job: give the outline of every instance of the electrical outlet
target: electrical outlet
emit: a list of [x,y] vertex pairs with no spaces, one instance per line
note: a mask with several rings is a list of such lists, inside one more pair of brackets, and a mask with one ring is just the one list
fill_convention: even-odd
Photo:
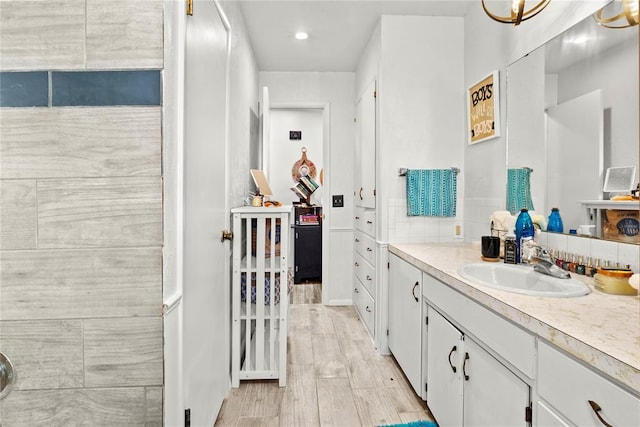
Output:
[[332,207],[343,207],[344,205],[344,199],[343,195],[332,195]]
[[458,240],[461,239],[462,239],[462,225],[458,224],[455,224],[454,229],[454,239]]

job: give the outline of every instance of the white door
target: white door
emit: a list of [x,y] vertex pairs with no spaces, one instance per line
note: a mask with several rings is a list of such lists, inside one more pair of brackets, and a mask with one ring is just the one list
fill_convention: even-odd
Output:
[[[582,223],[583,207],[574,200],[592,200],[601,198],[603,183],[603,169],[604,133],[602,97],[600,90],[597,90],[548,109],[547,116],[547,206],[549,211],[552,207],[559,207],[565,229],[576,228]],[[568,202],[566,197],[570,194],[572,202]]]
[[427,403],[439,426],[444,427],[463,426],[463,393],[461,375],[462,357],[464,356],[463,339],[461,332],[452,325],[441,315],[435,310],[429,307],[427,367]]
[[464,426],[526,426],[525,411],[529,405],[530,399],[529,386],[468,337],[465,338],[465,353],[463,357],[462,375],[464,384]]
[[356,107],[356,137],[359,138],[359,153],[356,148],[356,157],[355,161],[360,163],[360,179],[359,186],[356,190],[356,205],[369,208],[375,208],[375,185],[376,171],[375,167],[376,133],[376,82],[372,81],[363,94]]
[[421,356],[422,344],[421,340],[422,314],[422,272],[416,268],[392,254],[389,257],[389,287],[388,291],[389,311],[389,332],[388,343],[390,350],[418,395],[422,396],[422,365]]
[[213,0],[195,0],[193,8],[193,16],[188,16],[186,34],[185,86],[184,213],[184,275],[183,308],[184,317],[185,409],[190,409],[191,426],[212,426],[230,385],[230,353],[229,260],[229,242],[221,242],[221,231],[230,227],[229,209],[226,193],[227,96],[229,28]]

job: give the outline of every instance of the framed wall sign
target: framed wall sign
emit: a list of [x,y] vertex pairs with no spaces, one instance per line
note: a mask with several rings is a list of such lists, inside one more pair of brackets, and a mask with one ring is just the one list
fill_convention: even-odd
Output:
[[496,70],[475,84],[468,88],[467,94],[468,122],[468,132],[469,144],[473,144],[487,140],[496,137],[500,135],[499,85],[499,72]]

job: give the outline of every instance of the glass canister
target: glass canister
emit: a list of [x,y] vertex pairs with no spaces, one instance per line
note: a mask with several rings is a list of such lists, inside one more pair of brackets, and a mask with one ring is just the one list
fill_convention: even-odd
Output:
[[555,232],[562,233],[563,231],[563,224],[562,219],[560,215],[559,208],[553,207],[548,218],[547,231],[551,232]]

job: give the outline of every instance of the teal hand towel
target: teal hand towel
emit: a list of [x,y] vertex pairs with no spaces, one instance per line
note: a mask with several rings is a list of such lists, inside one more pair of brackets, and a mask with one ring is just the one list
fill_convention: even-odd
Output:
[[507,169],[507,204],[506,209],[512,213],[520,212],[522,208],[526,208],[529,210],[534,210],[534,207],[531,195],[530,182],[530,178],[531,170],[527,168],[519,168],[515,169]]
[[427,216],[450,217],[456,216],[457,189],[457,173],[452,169],[411,169],[407,171],[406,180],[407,212],[407,216]]

